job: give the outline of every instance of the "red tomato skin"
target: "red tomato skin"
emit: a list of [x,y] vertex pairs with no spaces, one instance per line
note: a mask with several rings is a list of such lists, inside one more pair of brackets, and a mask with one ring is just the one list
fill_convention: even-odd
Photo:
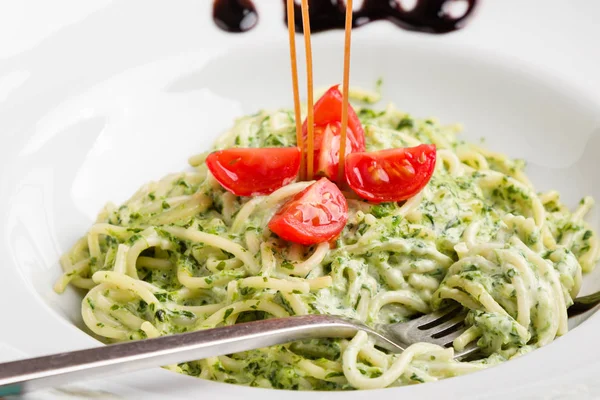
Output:
[[[338,85],[334,85],[314,104],[314,171],[320,176],[325,176],[335,182],[337,177],[339,158],[341,123],[342,95],[338,88]],[[349,104],[348,109],[348,125],[346,143],[346,154],[365,151],[365,141],[364,130],[353,108]],[[307,121],[305,120],[303,124],[303,136],[307,142]]]
[[[334,85],[328,89],[318,101],[314,104],[314,126],[324,126],[331,123],[337,122],[341,122],[342,99],[343,99],[342,93],[338,90],[339,85]],[[349,130],[347,134],[353,149],[358,152],[365,151],[365,141],[364,130],[356,113],[350,104],[348,107],[348,126]],[[307,136],[307,121],[305,120],[303,124],[303,134],[306,139]],[[317,147],[319,142],[315,139],[315,150]]]
[[280,148],[232,148],[213,152],[207,157],[206,162],[208,168],[217,181],[227,190],[238,196],[245,196],[266,195],[293,181],[298,173],[300,165],[300,149],[296,147]]
[[310,245],[329,241],[337,237],[343,230],[348,219],[348,206],[345,198],[336,185],[326,178],[322,178],[286,202],[271,219],[268,225],[270,230],[283,239],[288,241],[305,245]]
[[411,198],[422,190],[430,180],[435,168],[436,160],[436,145],[423,144],[415,147],[391,149],[369,152],[353,153],[347,156],[345,168],[345,175],[347,183],[360,197],[375,203],[401,201]]
[[[335,122],[327,125],[320,131],[321,139],[321,144],[320,151],[315,151],[314,167],[315,175],[320,176],[324,176],[328,178],[333,182],[337,182],[341,139],[341,123]],[[349,139],[347,136],[346,141],[345,155],[348,156],[353,150]]]

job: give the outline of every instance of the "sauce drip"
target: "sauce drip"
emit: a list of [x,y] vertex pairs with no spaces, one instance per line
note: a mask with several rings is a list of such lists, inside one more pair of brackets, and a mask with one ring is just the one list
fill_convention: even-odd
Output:
[[[360,8],[352,13],[352,27],[359,27],[371,22],[379,20],[386,20],[406,30],[437,34],[448,33],[462,28],[476,7],[478,0],[417,0],[415,7],[410,10],[404,10],[398,0],[365,0]],[[253,28],[258,20],[258,15],[251,0],[214,0],[213,16],[216,24],[222,29],[231,32],[244,32]],[[311,32],[319,32],[334,29],[344,29],[346,8],[344,0],[308,0]],[[295,3],[296,10],[294,24],[296,32],[303,32],[302,16],[299,3]],[[464,2],[464,10],[458,15],[453,15],[450,11],[451,7]],[[285,8],[286,0],[282,0]],[[284,21],[287,22],[287,13]]]
[[384,19],[389,21],[406,30],[440,34],[454,31],[463,27],[467,19],[473,11],[476,5],[478,0],[462,0],[466,7],[460,15],[453,16],[450,11],[451,3],[459,3],[453,0],[418,0],[414,8],[409,11],[405,11],[397,1],[379,0],[365,0],[361,9],[356,12],[354,18],[354,22],[355,26],[362,26],[369,22]]
[[213,7],[213,19],[217,26],[225,31],[237,33],[245,32],[253,28],[258,23],[258,14],[251,0],[214,0]]

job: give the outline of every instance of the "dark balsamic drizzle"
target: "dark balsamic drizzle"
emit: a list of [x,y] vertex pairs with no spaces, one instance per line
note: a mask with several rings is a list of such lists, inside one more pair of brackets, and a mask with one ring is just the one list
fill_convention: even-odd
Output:
[[[465,12],[458,17],[450,16],[448,9],[450,4],[457,0],[418,0],[414,8],[408,11],[404,10],[399,2],[394,0],[365,0],[359,10],[353,11],[353,27],[359,27],[373,21],[382,20],[387,20],[406,30],[440,34],[454,31],[463,27],[466,20],[474,9],[478,0],[464,0],[467,6]],[[344,0],[309,0],[309,11],[311,22],[311,32],[316,32],[334,29],[344,29],[345,4]],[[295,28],[296,32],[302,32],[302,21],[300,4],[296,4],[295,21]]]
[[457,2],[453,0],[423,0],[417,1],[416,5],[411,11],[405,11],[397,2],[391,1],[365,0],[363,7],[359,10],[356,19],[357,27],[378,19],[385,19],[406,30],[437,34],[448,33],[462,28],[474,10],[478,0],[464,0],[466,8],[462,14],[457,16],[450,15],[450,5]]
[[[365,0],[359,10],[353,11],[353,27],[359,27],[373,21],[382,20],[387,20],[406,30],[438,34],[451,32],[462,28],[476,7],[478,0],[460,0],[467,6],[462,15],[456,16],[451,15],[449,9],[453,2],[458,4],[458,0],[418,0],[414,8],[410,10],[404,10],[398,0]],[[253,28],[259,18],[254,7],[250,0],[214,0],[214,20],[220,28],[230,32],[243,32]],[[345,7],[345,0],[309,0],[309,11],[312,33],[334,29],[344,29]],[[294,24],[296,32],[303,32],[301,8],[296,0],[295,20]],[[286,0],[283,0],[285,10]]]
[[258,23],[258,14],[251,0],[214,0],[213,7],[213,19],[217,26],[225,31],[237,33],[245,32],[253,28]]

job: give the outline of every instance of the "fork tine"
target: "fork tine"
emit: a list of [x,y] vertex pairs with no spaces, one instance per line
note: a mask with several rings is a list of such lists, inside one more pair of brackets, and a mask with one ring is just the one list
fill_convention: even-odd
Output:
[[465,318],[467,313],[465,310],[461,310],[460,312],[450,319],[437,325],[431,326],[431,323],[427,329],[423,329],[423,327],[419,327],[420,330],[423,330],[423,333],[430,335],[435,338],[439,336],[439,337],[444,336],[444,332],[454,327],[464,323]]
[[478,346],[477,347],[476,342],[473,342],[468,345],[461,351],[457,352],[455,352],[454,358],[457,359],[461,359],[470,355],[480,350]]
[[454,304],[450,306],[445,308],[422,316],[411,321],[416,325],[419,329],[424,330],[428,329],[432,326],[434,326],[451,318],[458,311],[462,311],[462,306],[459,304]]
[[[398,343],[402,343],[405,347],[418,342],[427,342],[444,347],[450,347],[455,339],[468,329],[463,322],[468,312],[461,304],[456,303],[445,308],[412,320],[391,324],[383,324],[378,326],[377,329],[393,339],[391,340]],[[466,348],[464,355],[461,353],[461,357],[476,351],[469,348],[469,352]]]
[[430,338],[426,340],[430,342],[431,343],[436,344],[443,347],[449,347],[454,343],[452,342],[468,329],[465,325],[463,327],[444,336],[436,338]]

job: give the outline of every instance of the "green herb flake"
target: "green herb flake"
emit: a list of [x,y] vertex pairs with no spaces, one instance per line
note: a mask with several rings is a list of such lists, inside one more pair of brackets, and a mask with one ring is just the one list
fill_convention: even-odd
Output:
[[135,234],[129,238],[126,243],[126,244],[130,246],[132,245],[139,240],[143,239],[143,236],[139,234]]
[[371,207],[370,213],[377,218],[381,218],[391,214],[392,211],[396,208],[395,203],[382,203],[375,206]]
[[408,116],[404,116],[399,122],[396,127],[396,130],[401,130],[407,128],[413,128],[414,126],[414,121]]
[[284,260],[281,264],[281,267],[285,269],[293,270],[294,269],[294,265],[289,261],[288,260]]

